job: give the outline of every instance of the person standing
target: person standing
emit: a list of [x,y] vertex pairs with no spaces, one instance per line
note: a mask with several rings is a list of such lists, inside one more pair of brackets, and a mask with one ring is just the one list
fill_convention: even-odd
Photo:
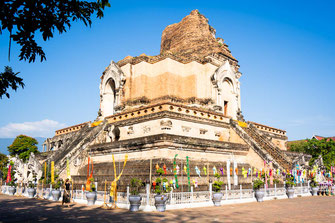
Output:
[[64,190],[62,202],[62,207],[64,204],[65,202],[69,208],[70,206],[70,187],[71,185],[69,179],[66,179],[64,186]]

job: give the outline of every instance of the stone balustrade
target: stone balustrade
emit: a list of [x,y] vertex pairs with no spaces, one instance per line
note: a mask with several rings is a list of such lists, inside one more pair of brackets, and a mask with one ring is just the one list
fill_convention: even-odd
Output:
[[79,124],[72,126],[68,127],[58,130],[55,131],[55,135],[57,136],[58,135],[64,134],[77,131],[84,127],[85,125],[90,124],[90,122],[86,122],[84,123]]

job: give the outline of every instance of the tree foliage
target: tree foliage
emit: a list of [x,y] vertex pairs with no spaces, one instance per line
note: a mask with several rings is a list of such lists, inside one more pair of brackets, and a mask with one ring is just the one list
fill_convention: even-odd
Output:
[[306,151],[305,152],[308,143],[308,139],[304,140],[302,140],[290,142],[288,142],[288,147],[290,151],[297,152],[301,152],[305,153]]
[[5,66],[5,71],[2,73],[0,73],[0,97],[1,99],[4,94],[8,99],[10,97],[9,92],[8,94],[7,89],[11,88],[12,90],[16,91],[19,86],[21,86],[23,89],[24,87],[23,79],[17,76],[18,73],[20,72],[16,73],[13,72],[11,67]]
[[9,160],[8,162],[8,157],[4,154],[0,153],[0,170],[2,173],[2,179],[5,180],[7,176],[8,169],[7,168],[8,164]]
[[331,166],[335,166],[335,142],[334,140],[325,138],[321,140],[318,140],[313,138],[313,139],[308,140],[290,145],[290,151],[302,152],[311,155],[312,157],[310,161],[310,165],[312,165],[317,158],[321,155],[322,157],[324,166],[328,169],[329,171]]
[[[4,31],[9,31],[9,58],[10,56],[10,50],[12,41],[20,45],[20,50],[19,59],[34,63],[37,57],[39,57],[41,62],[46,59],[45,53],[40,45],[36,41],[36,36],[41,36],[44,41],[45,41],[53,37],[56,30],[60,35],[71,28],[71,23],[75,21],[82,21],[86,27],[92,24],[91,16],[96,13],[97,18],[102,18],[104,15],[103,10],[110,5],[108,0],[98,0],[95,2],[90,1],[68,0],[2,0],[0,3],[0,35]],[[0,83],[1,84],[0,89],[5,89],[5,93],[1,91],[0,97],[5,94],[8,88],[17,89],[20,84],[23,88],[22,78],[20,82],[15,82],[10,86],[3,85],[3,79]]]
[[310,139],[312,140],[308,140],[308,144],[305,148],[305,152],[308,154],[312,155],[312,160],[311,158],[310,164],[314,163],[314,162],[319,156],[320,154],[322,157],[324,166],[329,170],[332,168],[330,167],[335,165],[335,141],[328,139],[316,140],[318,139]]
[[13,156],[18,155],[21,160],[25,161],[28,159],[29,159],[31,152],[36,153],[38,153],[37,145],[38,143],[36,139],[28,136],[22,135],[20,135],[16,137],[12,144],[13,145],[8,146],[8,150],[11,156]]

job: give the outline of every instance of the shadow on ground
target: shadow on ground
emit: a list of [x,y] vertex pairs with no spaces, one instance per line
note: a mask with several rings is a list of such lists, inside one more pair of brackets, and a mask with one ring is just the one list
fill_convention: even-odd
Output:
[[106,210],[98,207],[89,207],[85,205],[77,204],[72,204],[70,208],[62,208],[60,202],[56,202],[4,195],[0,195],[0,222],[41,222],[45,221],[50,222],[89,222],[93,223],[100,222],[188,222],[203,222],[207,223],[214,222],[302,222],[335,222],[335,214],[331,216],[331,212],[335,207],[335,197],[313,197],[289,199],[269,201],[261,203],[250,203],[229,205],[225,205],[221,207],[213,207],[173,210],[162,213],[158,212],[139,212],[133,213],[123,209]]

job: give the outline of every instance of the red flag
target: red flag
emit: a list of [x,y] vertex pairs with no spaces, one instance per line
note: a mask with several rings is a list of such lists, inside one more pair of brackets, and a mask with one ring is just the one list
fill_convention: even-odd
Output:
[[11,177],[11,167],[13,166],[9,165],[7,177],[7,181],[5,182],[9,183],[11,180],[12,182]]
[[89,177],[89,167],[90,161],[90,157],[88,157],[88,161],[87,170],[87,180]]
[[91,179],[93,176],[93,159],[91,157],[91,165],[92,165],[90,177]]

